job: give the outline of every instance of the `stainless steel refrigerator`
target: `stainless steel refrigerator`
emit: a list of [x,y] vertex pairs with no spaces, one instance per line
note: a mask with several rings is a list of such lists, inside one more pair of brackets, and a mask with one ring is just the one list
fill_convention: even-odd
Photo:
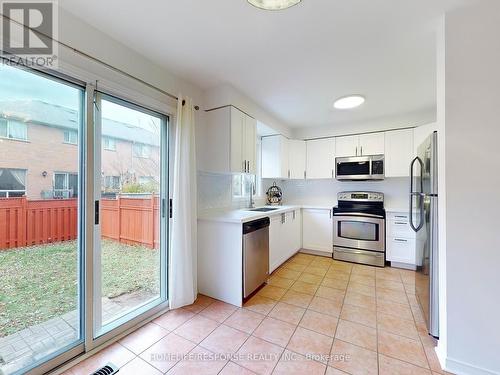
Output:
[[438,187],[437,140],[437,132],[433,132],[418,148],[417,156],[412,162],[410,166],[410,225],[417,234],[417,271],[415,281],[416,295],[425,317],[429,334],[435,337],[439,337],[439,317],[438,250]]

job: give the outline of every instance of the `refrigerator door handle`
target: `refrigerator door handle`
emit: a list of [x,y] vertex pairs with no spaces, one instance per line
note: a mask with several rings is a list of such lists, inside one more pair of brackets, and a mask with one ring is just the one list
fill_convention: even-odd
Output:
[[[422,175],[424,166],[422,161],[419,157],[415,157],[412,161],[410,165],[410,188],[409,219],[409,223],[411,228],[416,232],[422,229],[424,222],[424,203],[423,184],[423,180],[421,176],[420,180],[420,191],[415,193],[414,188],[414,177],[413,172],[414,164],[418,161],[420,169]],[[413,196],[420,197],[420,222],[418,226],[415,226],[413,219]]]

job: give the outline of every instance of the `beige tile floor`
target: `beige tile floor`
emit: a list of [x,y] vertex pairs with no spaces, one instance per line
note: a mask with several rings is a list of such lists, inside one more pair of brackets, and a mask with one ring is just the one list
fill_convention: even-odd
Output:
[[120,367],[120,374],[309,374],[443,374],[434,351],[435,341],[427,335],[422,314],[414,294],[414,272],[390,268],[382,269],[340,262],[327,258],[299,253],[273,273],[267,286],[262,289],[241,308],[226,304],[201,295],[193,305],[168,312],[135,332],[71,369],[68,374],[88,374],[110,361]]

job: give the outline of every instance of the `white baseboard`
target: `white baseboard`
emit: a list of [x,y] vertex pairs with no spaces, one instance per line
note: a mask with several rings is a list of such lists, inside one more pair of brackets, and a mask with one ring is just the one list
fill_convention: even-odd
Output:
[[483,368],[467,363],[454,359],[447,357],[446,354],[441,351],[438,346],[435,350],[442,368],[449,372],[460,375],[500,375],[500,372],[497,372]]

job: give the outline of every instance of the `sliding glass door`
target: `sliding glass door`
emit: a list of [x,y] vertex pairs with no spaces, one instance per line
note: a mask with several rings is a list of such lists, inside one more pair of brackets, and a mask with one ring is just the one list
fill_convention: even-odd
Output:
[[107,341],[167,307],[168,179],[168,117],[135,104],[95,91],[92,86],[65,77],[0,65],[0,374],[43,373],[66,361]]
[[82,307],[83,295],[82,270],[82,198],[78,191],[82,191],[83,109],[84,88],[66,81],[0,64],[0,374],[21,373],[64,352],[84,350],[75,348],[83,343]]
[[94,337],[98,337],[118,327],[166,300],[166,245],[167,233],[166,202],[168,182],[167,120],[165,116],[111,96],[96,92],[95,107],[95,191],[98,213],[96,220],[94,248],[94,273],[93,310]]

